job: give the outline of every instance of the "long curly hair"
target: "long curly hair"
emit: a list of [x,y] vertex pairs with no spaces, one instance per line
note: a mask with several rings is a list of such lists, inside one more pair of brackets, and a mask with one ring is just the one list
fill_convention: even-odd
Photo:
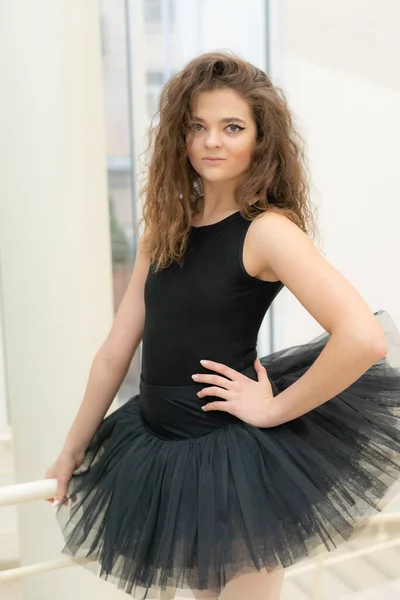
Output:
[[145,175],[140,192],[142,203],[142,218],[138,220],[137,229],[144,221],[145,227],[144,243],[151,260],[157,270],[167,267],[174,261],[182,262],[190,231],[193,214],[199,213],[202,197],[201,178],[190,163],[187,153],[186,140],[190,125],[191,111],[196,98],[201,92],[224,88],[229,88],[240,94],[249,103],[256,126],[256,145],[251,162],[235,191],[235,200],[243,217],[252,220],[261,213],[272,209],[283,213],[312,238],[316,233],[316,221],[310,200],[309,172],[305,155],[304,142],[294,125],[293,118],[282,89],[273,85],[269,77],[259,68],[229,51],[204,53],[192,60],[166,83],[160,95],[157,110],[151,121],[148,131],[148,144],[144,154],[149,154],[150,158],[144,165]]

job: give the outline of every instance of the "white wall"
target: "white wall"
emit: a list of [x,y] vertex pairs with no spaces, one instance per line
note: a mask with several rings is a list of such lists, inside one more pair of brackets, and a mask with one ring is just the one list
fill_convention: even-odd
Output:
[[[373,310],[386,309],[400,326],[400,285],[397,274],[400,257],[399,228],[400,211],[398,177],[398,140],[400,136],[400,93],[397,89],[398,65],[397,55],[380,48],[380,58],[385,61],[385,73],[393,72],[393,87],[383,84],[366,75],[366,69],[361,69],[363,76],[355,75],[355,61],[348,59],[352,69],[346,70],[341,53],[337,65],[333,66],[332,50],[329,67],[321,64],[321,56],[329,56],[328,50],[320,47],[334,43],[339,45],[341,25],[347,33],[350,24],[348,19],[335,20],[337,36],[318,37],[319,44],[311,48],[307,40],[307,17],[293,1],[287,9],[301,13],[303,37],[293,27],[295,15],[286,15],[286,46],[283,85],[300,127],[306,138],[313,180],[318,193],[313,197],[319,207],[320,226],[326,258],[348,278],[359,291]],[[304,342],[323,331],[286,289],[277,300],[278,347]],[[354,52],[359,43],[364,43],[371,24],[370,14],[366,10],[364,23],[365,37],[358,39],[363,24],[354,18]],[[329,23],[329,11],[308,1],[314,7],[309,16],[315,27],[319,17],[324,24]],[[397,37],[386,44],[387,49],[396,44],[400,51],[400,43]],[[352,53],[352,46],[347,39],[347,52]],[[393,32],[388,23],[387,37]],[[369,60],[370,54],[366,53],[365,61]],[[357,49],[358,61],[362,60]]]
[[1,261],[0,264],[0,440],[2,436],[7,437],[10,433],[9,418],[8,414],[6,384],[6,375],[5,362],[6,360],[4,344],[4,318],[2,297],[1,278]]
[[[15,480],[20,483],[41,479],[57,457],[82,398],[93,356],[108,331],[112,317],[111,259],[103,125],[98,7],[96,0],[32,3],[26,0],[0,3],[0,37],[4,62],[2,97],[2,115],[7,115],[0,138],[1,189],[0,242],[3,311],[5,326],[3,339],[7,360],[5,364],[14,446]],[[43,501],[18,505],[21,563],[26,565],[57,558],[64,545],[52,505]],[[71,568],[36,576],[22,581],[24,600],[79,597],[111,598],[119,592],[99,581],[84,569]]]
[[[285,11],[284,37],[286,49],[289,54],[323,66],[337,68],[342,71],[377,83],[390,88],[400,90],[400,69],[398,68],[399,44],[400,3],[396,0],[338,0],[331,2],[316,0],[281,0]],[[280,0],[271,0],[276,3]]]

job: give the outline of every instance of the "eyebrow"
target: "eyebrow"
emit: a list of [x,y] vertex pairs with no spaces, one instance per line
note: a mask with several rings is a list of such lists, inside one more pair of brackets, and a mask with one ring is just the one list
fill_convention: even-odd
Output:
[[[246,124],[245,121],[239,118],[235,117],[226,117],[228,118],[221,119],[220,122],[223,123],[242,122],[240,123]],[[196,116],[191,116],[192,120],[194,120],[202,122],[206,122],[205,120],[201,118]]]

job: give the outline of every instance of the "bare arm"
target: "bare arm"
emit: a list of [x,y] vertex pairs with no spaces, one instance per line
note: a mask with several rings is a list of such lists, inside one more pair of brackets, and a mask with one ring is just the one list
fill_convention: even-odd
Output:
[[77,457],[81,457],[96,430],[111,404],[129,368],[132,359],[142,339],[145,315],[144,296],[144,285],[149,266],[149,260],[142,241],[139,242],[134,266],[129,284],[115,317],[112,327],[107,337],[95,355],[90,371],[86,389],[81,405],[68,434],[61,454],[65,453]]
[[354,287],[327,261],[323,258],[305,233],[284,216],[274,213],[270,213],[258,218],[254,224],[254,242],[257,247],[257,254],[261,257],[264,268],[273,272],[297,298],[306,309],[330,335],[329,341],[313,364],[303,376],[273,399],[270,406],[273,416],[273,424],[277,425],[298,417],[322,404],[341,392],[359,378],[366,370],[387,353],[387,344],[383,330],[370,309]]

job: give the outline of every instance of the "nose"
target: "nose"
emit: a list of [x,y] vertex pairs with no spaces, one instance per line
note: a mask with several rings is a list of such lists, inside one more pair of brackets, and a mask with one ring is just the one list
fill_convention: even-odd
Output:
[[210,129],[207,133],[205,137],[205,146],[208,148],[212,148],[221,147],[222,145],[219,132]]

